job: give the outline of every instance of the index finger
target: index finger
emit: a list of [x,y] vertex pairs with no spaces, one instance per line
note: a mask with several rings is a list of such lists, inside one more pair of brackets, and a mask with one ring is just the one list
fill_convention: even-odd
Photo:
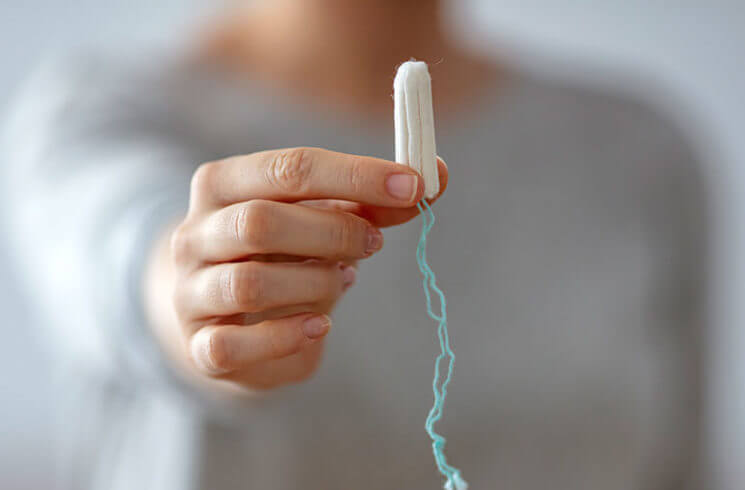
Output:
[[416,171],[406,166],[378,158],[346,154],[317,148],[293,148],[287,149],[266,151],[243,156],[237,156],[202,165],[196,172],[192,181],[192,198],[202,204],[220,206],[256,199],[276,200],[290,202],[315,199],[338,199],[385,207],[402,208],[410,207],[420,200],[424,191],[423,181]]
[[[323,200],[321,201],[309,201],[302,204],[312,207],[317,207],[323,209],[331,209],[353,214],[365,219],[375,226],[380,228],[400,225],[419,215],[421,211],[415,206],[404,208],[395,208],[371,206],[354,202],[338,200]],[[428,203],[433,204],[440,198],[447,188],[449,177],[448,168],[445,162],[439,157],[437,157],[438,165],[439,189],[438,194],[431,199],[426,199]]]

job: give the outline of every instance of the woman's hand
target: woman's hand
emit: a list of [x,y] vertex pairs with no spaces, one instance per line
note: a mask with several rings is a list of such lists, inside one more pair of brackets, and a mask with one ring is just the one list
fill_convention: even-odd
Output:
[[[166,250],[152,261],[146,294],[150,312],[164,309],[152,304],[172,300],[163,298],[163,267],[158,267],[159,260],[169,260],[174,314],[169,328],[158,327],[160,340],[170,344],[168,351],[180,350],[201,376],[232,381],[249,388],[269,388],[307,378],[317,367],[324,339],[331,325],[328,315],[337,299],[355,281],[354,261],[371,256],[383,246],[383,237],[378,228],[406,222],[417,214],[416,204],[423,195],[422,179],[410,168],[380,159],[343,154],[314,148],[295,148],[238,156],[202,165],[193,175],[189,213],[172,234],[170,251]],[[439,165],[445,185],[447,167]],[[153,314],[155,321],[162,323],[164,315]]]

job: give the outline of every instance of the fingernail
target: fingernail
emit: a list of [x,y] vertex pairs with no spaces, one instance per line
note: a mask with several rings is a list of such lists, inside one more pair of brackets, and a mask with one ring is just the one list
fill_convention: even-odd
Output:
[[356,268],[352,266],[343,266],[342,271],[343,289],[345,290],[352,286],[356,281]]
[[330,319],[325,315],[316,315],[307,319],[303,322],[302,329],[305,336],[313,340],[318,339],[326,335],[330,327]]
[[369,255],[381,249],[383,244],[383,236],[381,232],[376,228],[371,227],[368,231],[367,238],[367,243],[365,251],[365,254]]
[[385,184],[388,193],[393,197],[400,200],[409,201],[413,201],[416,195],[418,188],[419,180],[416,176],[408,174],[393,174],[388,177]]
[[209,331],[204,329],[196,332],[191,341],[191,355],[197,367],[201,370],[208,374],[215,375],[223,374],[229,372],[229,370],[218,367],[212,354],[213,348],[211,344],[212,339]]

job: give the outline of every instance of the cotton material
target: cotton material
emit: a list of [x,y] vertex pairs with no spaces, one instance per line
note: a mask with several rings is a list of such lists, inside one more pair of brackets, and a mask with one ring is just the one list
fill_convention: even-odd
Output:
[[409,166],[421,174],[424,181],[424,198],[431,199],[439,193],[439,181],[436,157],[435,131],[432,98],[431,79],[426,62],[408,61],[399,66],[394,82],[394,118],[395,140],[395,161]]

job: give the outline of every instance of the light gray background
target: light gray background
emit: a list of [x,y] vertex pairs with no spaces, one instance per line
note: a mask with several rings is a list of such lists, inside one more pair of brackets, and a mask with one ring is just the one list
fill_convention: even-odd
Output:
[[[469,34],[494,53],[530,60],[527,66],[560,77],[592,77],[603,83],[624,86],[629,78],[649,82],[650,90],[643,95],[683,121],[710,162],[708,170],[714,202],[714,248],[711,340],[708,348],[713,382],[710,388],[712,434],[708,443],[716,488],[736,490],[745,487],[745,392],[745,198],[745,23],[745,0],[679,0],[672,2],[641,0],[458,0],[464,7],[462,22]],[[0,110],[4,109],[23,77],[43,53],[106,41],[124,45],[151,39],[166,39],[216,3],[194,0],[110,0],[106,1],[6,0],[0,4]],[[27,319],[30,311],[22,305],[11,281],[0,281],[0,302],[5,320],[0,348],[0,487],[10,490],[50,487],[49,414],[54,409],[45,354]],[[0,277],[9,277],[10,266],[0,252]]]

